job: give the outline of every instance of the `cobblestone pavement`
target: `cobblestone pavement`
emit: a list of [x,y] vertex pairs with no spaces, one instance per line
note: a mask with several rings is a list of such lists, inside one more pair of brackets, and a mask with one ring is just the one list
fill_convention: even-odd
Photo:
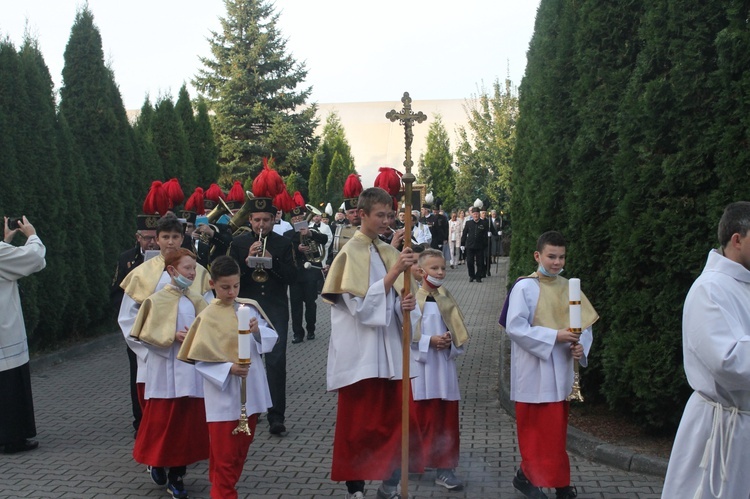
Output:
[[[153,498],[169,496],[164,489],[151,483],[144,467],[132,459],[133,436],[129,403],[127,364],[124,341],[114,333],[79,355],[58,355],[58,363],[34,361],[32,378],[40,449],[16,455],[0,455],[0,498]],[[447,285],[462,307],[472,337],[466,353],[458,360],[463,398],[461,405],[461,458],[457,474],[466,481],[465,491],[451,492],[434,485],[434,474],[410,475],[409,490],[416,498],[521,498],[510,482],[520,460],[513,421],[498,404],[498,366],[500,333],[497,318],[503,300],[507,258],[498,267],[492,266],[493,276],[480,283],[469,283],[465,265],[448,272]],[[325,390],[325,369],[330,322],[329,307],[319,301],[317,339],[288,347],[288,382],[287,437],[270,436],[266,422],[259,423],[238,489],[242,498],[345,497],[345,485],[329,481],[335,412],[335,396]],[[659,498],[664,479],[618,470],[571,455],[572,476],[581,498]],[[209,498],[207,466],[205,462],[190,466],[184,482],[192,498]],[[377,484],[369,484],[367,497],[374,497]]]

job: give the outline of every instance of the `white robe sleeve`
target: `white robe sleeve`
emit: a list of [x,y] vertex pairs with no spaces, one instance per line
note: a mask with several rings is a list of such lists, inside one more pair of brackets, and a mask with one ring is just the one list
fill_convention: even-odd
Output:
[[233,364],[229,362],[205,362],[199,361],[195,363],[196,369],[201,376],[218,389],[222,391],[226,390],[230,377],[230,370]]
[[391,293],[386,294],[383,278],[371,284],[364,298],[358,297],[348,293],[341,294],[342,299],[332,306],[338,306],[338,303],[342,303],[348,310],[351,315],[358,318],[356,319],[364,325],[373,327],[390,325],[396,300],[390,299]]
[[511,293],[508,310],[506,331],[510,338],[521,348],[531,354],[543,360],[550,358],[557,339],[557,330],[540,326],[531,326],[533,320],[532,311],[538,301],[539,293],[538,283],[531,279],[524,279],[516,284]]
[[258,321],[259,333],[253,333],[253,338],[255,339],[258,352],[262,354],[271,352],[278,340],[278,334],[268,324],[263,317],[257,310],[253,310]]
[[148,348],[141,342],[130,336],[130,333],[134,324],[140,305],[128,295],[124,293],[118,317],[118,323],[128,346],[138,357],[142,361],[146,360],[148,353]]
[[32,235],[27,240],[24,246],[13,246],[4,242],[0,242],[0,280],[10,281],[14,281],[34,273],[45,268],[46,264],[45,255],[47,250],[37,235]]

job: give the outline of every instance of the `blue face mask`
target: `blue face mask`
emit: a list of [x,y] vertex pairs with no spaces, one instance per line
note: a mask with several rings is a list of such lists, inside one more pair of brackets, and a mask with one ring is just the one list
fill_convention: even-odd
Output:
[[176,286],[182,290],[188,289],[193,283],[193,281],[185,277],[178,273],[173,277],[173,281]]
[[555,277],[561,274],[564,270],[565,269],[561,269],[557,274],[553,274],[547,271],[543,266],[543,265],[539,264],[537,271],[538,272],[543,275],[547,277]]

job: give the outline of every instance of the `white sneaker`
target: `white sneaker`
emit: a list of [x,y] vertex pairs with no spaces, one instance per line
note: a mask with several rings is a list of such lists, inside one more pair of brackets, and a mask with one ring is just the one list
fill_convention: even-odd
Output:
[[362,499],[365,497],[363,493],[364,492],[356,492],[352,494],[347,493],[345,497],[347,499]]

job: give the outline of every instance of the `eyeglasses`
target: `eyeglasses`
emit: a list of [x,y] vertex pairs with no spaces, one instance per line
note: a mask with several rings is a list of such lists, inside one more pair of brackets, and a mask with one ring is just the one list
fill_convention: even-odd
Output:
[[156,236],[147,236],[139,232],[136,234],[141,238],[147,241],[154,241],[156,240]]

